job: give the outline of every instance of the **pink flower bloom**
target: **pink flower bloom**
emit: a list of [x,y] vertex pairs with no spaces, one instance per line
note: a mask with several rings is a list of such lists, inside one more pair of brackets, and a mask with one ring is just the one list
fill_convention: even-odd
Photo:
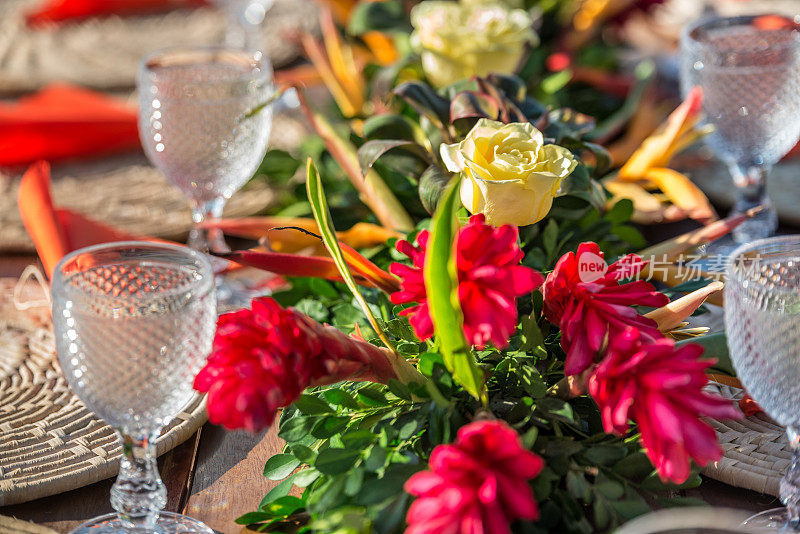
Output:
[[648,456],[662,479],[680,483],[684,482],[690,474],[689,458],[693,459],[702,466],[721,457],[722,452],[712,427],[700,420],[700,415],[721,418],[738,418],[742,415],[731,402],[701,390],[708,381],[704,371],[713,364],[714,360],[699,360],[704,348],[696,344],[688,344],[676,349],[673,341],[663,338],[647,343],[635,328],[630,328],[611,339],[605,357],[589,380],[589,391],[599,406],[605,431],[623,435],[628,432],[630,419],[637,423],[641,434],[641,440]]
[[544,305],[544,314],[551,323],[558,325],[562,332],[561,344],[567,354],[565,372],[567,376],[578,374],[590,366],[606,340],[618,336],[629,326],[635,326],[646,339],[656,339],[662,337],[654,321],[639,314],[631,307],[636,305],[658,307],[668,304],[669,299],[643,280],[620,284],[619,280],[636,275],[645,265],[645,261],[633,254],[627,255],[611,265],[604,272],[605,265],[603,255],[596,243],[588,242],[579,245],[577,254],[570,252],[561,257],[543,285]]
[[[490,342],[497,348],[504,348],[517,326],[516,298],[531,292],[542,284],[544,278],[534,269],[519,265],[523,255],[517,243],[518,229],[510,224],[497,228],[487,225],[483,214],[476,214],[469,219],[469,224],[460,229],[456,242],[456,263],[459,284],[458,289],[459,299],[464,317],[464,331],[468,341],[479,348],[483,348]],[[423,341],[433,336],[433,326],[429,312],[423,270],[429,233],[423,230],[417,237],[418,249],[406,241],[399,241],[396,246],[398,251],[412,259],[413,267],[397,263],[390,266],[390,271],[401,278],[401,289],[390,296],[394,304],[413,302],[417,304],[400,313],[409,316],[409,321],[417,336]]]
[[453,444],[436,446],[430,458],[428,470],[414,474],[405,484],[405,491],[418,497],[408,510],[406,534],[510,534],[510,522],[517,519],[536,520],[540,514],[531,489],[527,482],[543,469],[543,459],[523,447],[516,432],[503,421],[481,421],[471,423],[461,428]]
[[221,424],[230,429],[241,428],[256,431],[272,423],[278,408],[292,404],[306,387],[351,379],[385,382],[395,377],[395,372],[384,351],[368,343],[348,336],[333,327],[320,324],[292,309],[284,309],[270,297],[252,300],[251,309],[245,309],[220,316],[211,353],[206,364],[195,377],[194,389],[208,393],[207,406],[210,421],[215,424]]

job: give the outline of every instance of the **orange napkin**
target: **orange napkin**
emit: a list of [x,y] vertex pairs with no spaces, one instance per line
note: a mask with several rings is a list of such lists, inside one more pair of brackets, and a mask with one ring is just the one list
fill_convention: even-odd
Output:
[[122,16],[160,12],[176,8],[202,6],[208,3],[204,0],[46,0],[26,16],[26,21],[29,26],[41,26],[67,20],[82,19],[98,16],[118,15]]
[[50,169],[48,163],[41,161],[31,166],[21,179],[18,194],[18,205],[23,223],[34,243],[47,275],[51,277],[55,267],[63,256],[76,249],[100,243],[131,240],[161,241],[149,237],[136,235],[117,230],[72,211],[57,208],[53,205],[50,188]]
[[13,103],[0,103],[0,166],[12,166],[29,164],[38,160],[55,160],[135,149],[140,146],[136,111],[115,99],[87,89],[63,84],[53,84],[32,95],[24,97]]

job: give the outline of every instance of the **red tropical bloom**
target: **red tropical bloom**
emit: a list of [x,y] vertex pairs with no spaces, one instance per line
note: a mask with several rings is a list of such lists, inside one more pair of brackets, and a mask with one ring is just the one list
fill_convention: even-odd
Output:
[[507,534],[511,532],[509,525],[516,519],[536,520],[539,515],[538,507],[527,481],[537,475],[543,467],[543,459],[523,447],[516,432],[504,421],[482,421],[471,423],[461,428],[454,443],[436,446],[430,458],[428,470],[414,474],[405,484],[405,491],[418,497],[408,510],[406,534]]
[[740,418],[741,414],[730,401],[703,391],[708,379],[704,372],[715,360],[700,360],[704,348],[696,344],[688,344],[678,348],[673,341],[665,338],[643,343],[643,336],[632,326],[610,341],[606,356],[589,379],[589,390],[600,409],[604,428],[608,433],[626,434],[630,420],[637,422],[641,435],[641,440],[648,456],[662,479],[680,483],[684,482],[690,474],[689,458],[693,459],[702,466],[721,457],[722,453],[713,428],[701,420],[700,415],[721,418]]
[[386,382],[396,374],[385,352],[374,345],[351,337],[330,326],[320,324],[292,309],[284,309],[270,297],[252,300],[251,308],[220,315],[211,353],[206,364],[195,377],[194,389],[208,393],[207,406],[210,421],[215,424],[221,424],[230,429],[241,428],[256,431],[272,423],[278,408],[292,404],[306,387],[351,379]]
[[[517,244],[518,231],[515,226],[506,225],[496,228],[486,224],[484,214],[478,214],[471,217],[468,224],[460,230],[456,240],[456,264],[458,275],[458,295],[464,317],[464,331],[468,341],[479,348],[483,348],[490,342],[497,348],[504,348],[517,326],[516,298],[531,292],[542,284],[544,278],[534,269],[519,264],[524,255]],[[417,238],[418,248],[405,241],[398,241],[396,248],[411,259],[413,266],[396,263],[389,268],[391,272],[401,278],[401,289],[391,295],[392,302],[396,304],[413,302],[417,304],[400,313],[409,316],[409,321],[419,339],[425,340],[433,336],[433,327],[427,303],[427,295],[423,275],[427,243],[429,236],[428,231],[421,231]]]
[[619,335],[629,326],[635,326],[646,339],[657,339],[662,337],[654,321],[639,314],[632,305],[659,307],[668,303],[669,299],[643,279],[620,285],[619,280],[636,275],[645,266],[645,262],[635,254],[629,254],[607,267],[597,244],[588,242],[579,245],[577,254],[570,252],[561,257],[545,281],[542,289],[544,297],[544,314],[551,323],[558,325],[562,333],[561,344],[567,354],[565,372],[568,376],[578,374],[589,367],[606,341]]

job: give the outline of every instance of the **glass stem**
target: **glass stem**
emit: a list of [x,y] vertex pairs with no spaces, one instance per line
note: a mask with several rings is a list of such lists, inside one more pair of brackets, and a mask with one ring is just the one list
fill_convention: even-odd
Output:
[[224,240],[222,231],[218,229],[210,229],[201,227],[200,224],[208,219],[215,219],[221,217],[225,202],[225,198],[219,198],[212,201],[204,202],[190,201],[190,206],[193,220],[195,224],[189,235],[188,245],[193,248],[205,252],[213,251],[216,252],[226,252],[230,250]]
[[778,226],[778,218],[766,191],[767,177],[772,166],[766,165],[743,166],[736,164],[731,164],[730,169],[736,188],[736,197],[733,212],[735,214],[742,214],[754,208],[762,208],[759,212],[736,228],[733,233],[734,240],[740,243],[748,242],[773,235]]
[[165,507],[167,492],[158,472],[156,457],[155,439],[158,433],[143,434],[134,436],[124,432],[119,432],[122,442],[123,453],[118,477],[111,490],[111,504],[121,521],[129,527],[149,530],[154,528],[160,511]]
[[792,460],[787,472],[781,481],[780,486],[780,492],[781,500],[786,507],[788,520],[785,528],[789,531],[800,532],[800,436],[794,428],[788,426],[787,434],[792,451]]

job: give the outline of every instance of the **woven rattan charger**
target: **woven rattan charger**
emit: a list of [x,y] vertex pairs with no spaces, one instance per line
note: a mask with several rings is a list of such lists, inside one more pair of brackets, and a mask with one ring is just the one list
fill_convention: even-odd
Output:
[[[118,470],[121,448],[114,430],[90,412],[70,390],[57,364],[53,335],[47,305],[41,305],[22,311],[17,308],[13,294],[17,279],[0,279],[0,506],[28,501],[78,488],[114,476]],[[197,394],[162,433],[157,442],[157,451],[159,455],[173,448],[194,434],[206,420],[204,397]],[[16,300],[41,299],[42,289],[35,284],[27,284]]]

